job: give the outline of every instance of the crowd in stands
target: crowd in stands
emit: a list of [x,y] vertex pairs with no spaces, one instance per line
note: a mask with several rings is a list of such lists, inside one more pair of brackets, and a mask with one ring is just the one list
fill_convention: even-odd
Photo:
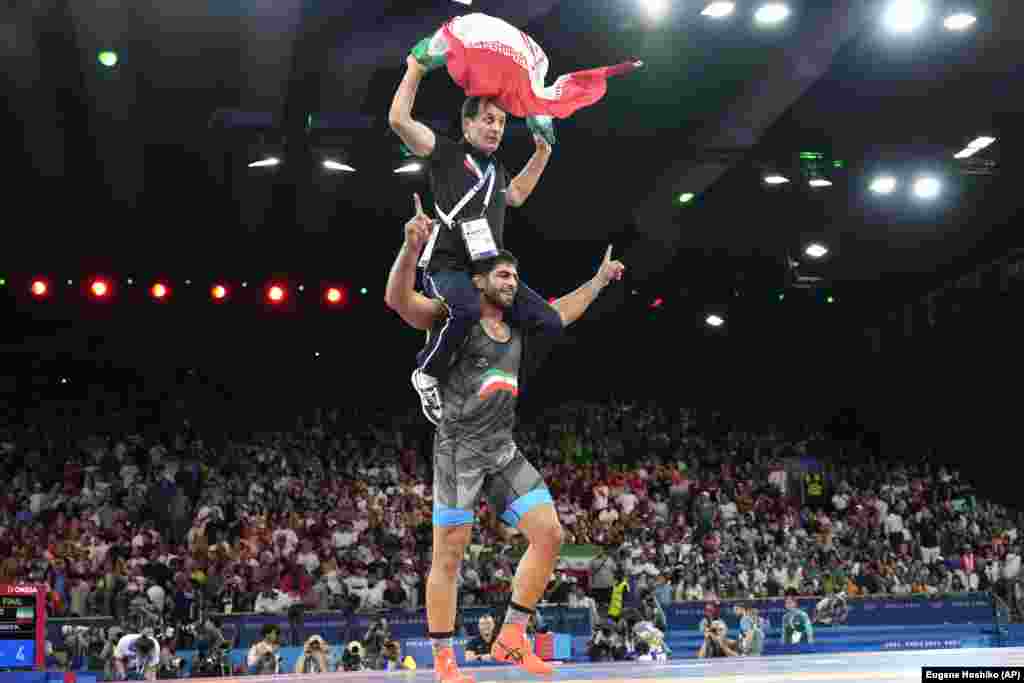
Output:
[[[45,582],[52,617],[157,613],[168,623],[189,621],[200,603],[212,611],[287,613],[289,608],[366,610],[422,606],[430,556],[431,522],[430,442],[415,419],[382,426],[359,413],[328,410],[301,422],[292,432],[257,435],[212,447],[187,425],[172,432],[84,436],[68,451],[45,452],[37,435],[11,427],[0,431],[0,472],[10,484],[0,496],[0,582]],[[603,609],[615,599],[640,602],[652,593],[663,606],[674,601],[779,596],[792,589],[803,595],[930,594],[992,590],[1013,606],[1021,604],[1021,516],[980,499],[955,471],[925,463],[891,464],[868,458],[826,460],[823,434],[784,435],[773,430],[739,431],[718,414],[615,401],[566,405],[522,427],[518,444],[548,481],[569,544],[601,546],[602,552],[583,569],[561,562],[545,600]],[[484,503],[461,574],[462,604],[501,605],[507,598],[523,539],[503,527]],[[820,485],[806,486],[802,476],[808,469],[821,475]]]

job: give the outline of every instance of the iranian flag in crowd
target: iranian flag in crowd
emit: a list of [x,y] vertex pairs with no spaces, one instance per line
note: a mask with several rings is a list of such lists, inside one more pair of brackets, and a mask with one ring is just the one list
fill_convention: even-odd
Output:
[[434,34],[420,41],[413,50],[413,56],[429,71],[446,65],[451,78],[471,97],[488,97],[510,115],[526,118],[534,130],[538,120],[550,124],[551,118],[566,118],[576,111],[599,101],[606,94],[608,78],[627,73],[643,65],[636,61],[571,73],[561,76],[550,86],[545,86],[549,62],[543,50],[530,36],[500,19],[479,12],[455,18],[446,23]]
[[570,570],[588,570],[592,560],[599,556],[601,549],[598,545],[584,545],[564,544],[561,549],[559,560],[559,566],[563,567]]

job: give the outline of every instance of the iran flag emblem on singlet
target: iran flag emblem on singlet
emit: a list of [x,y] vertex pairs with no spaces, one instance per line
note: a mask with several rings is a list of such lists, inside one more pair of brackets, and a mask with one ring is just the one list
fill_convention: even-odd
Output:
[[518,393],[518,384],[517,377],[493,368],[485,374],[478,393],[478,398],[482,400],[486,399],[495,393],[501,391],[509,392],[516,397]]

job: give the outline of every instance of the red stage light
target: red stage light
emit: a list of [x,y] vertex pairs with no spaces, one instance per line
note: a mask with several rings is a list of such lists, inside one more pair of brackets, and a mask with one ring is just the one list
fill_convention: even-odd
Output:
[[153,285],[151,290],[152,296],[157,299],[162,299],[167,296],[169,292],[168,288],[161,283],[157,283]]
[[109,293],[109,287],[106,281],[99,279],[92,282],[90,289],[93,295],[98,298],[103,298]]
[[270,301],[274,303],[278,303],[282,301],[285,296],[285,291],[282,287],[275,285],[269,288],[267,292],[267,296]]
[[36,280],[32,281],[31,290],[32,294],[38,297],[42,297],[46,295],[48,291],[48,286],[46,282],[42,280]]
[[345,293],[341,288],[335,287],[331,287],[326,290],[325,298],[329,304],[340,304],[346,299]]
[[550,305],[551,303],[552,305],[556,302],[556,298],[554,297],[552,297],[548,300]]
[[652,309],[659,308],[663,305],[664,301],[662,298],[658,297],[652,302],[650,308],[651,306]]
[[219,300],[224,299],[227,295],[227,290],[225,286],[218,284],[213,286],[211,290],[211,295],[214,299]]

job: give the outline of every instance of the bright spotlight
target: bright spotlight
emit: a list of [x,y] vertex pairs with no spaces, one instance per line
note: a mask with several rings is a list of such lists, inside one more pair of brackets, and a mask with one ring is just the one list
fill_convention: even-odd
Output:
[[211,289],[211,295],[214,300],[222,300],[226,298],[228,291],[225,286],[220,284],[215,284]]
[[831,181],[825,178],[812,178],[809,182],[810,187],[815,188],[828,187],[832,185]]
[[98,279],[91,282],[90,290],[96,298],[104,298],[109,292],[109,286],[105,280]]
[[273,285],[267,289],[267,297],[270,302],[275,303],[280,303],[285,297],[285,290],[281,286]]
[[913,190],[915,195],[922,199],[933,199],[937,197],[940,191],[940,183],[935,177],[923,177],[915,181]]
[[394,173],[398,174],[402,174],[415,173],[421,170],[422,166],[419,162],[411,162],[400,167],[394,170]]
[[701,14],[713,18],[722,18],[732,14],[735,8],[735,2],[717,1],[707,5]]
[[268,157],[261,160],[255,161],[248,164],[248,168],[253,168],[272,167],[276,166],[280,164],[280,159],[276,157]]
[[667,14],[669,7],[668,0],[642,0],[642,4],[647,13],[648,17],[653,20],[660,20]]
[[44,297],[48,292],[48,285],[46,281],[39,279],[32,281],[31,288],[32,294],[37,297]]
[[993,137],[983,136],[975,139],[963,150],[954,155],[954,158],[959,159],[970,157],[986,148],[997,140]]
[[326,300],[329,304],[336,305],[344,303],[346,298],[346,293],[341,287],[331,287],[326,290],[325,296]]
[[156,299],[161,300],[165,298],[168,294],[169,290],[163,283],[157,283],[152,286],[151,291],[152,296]]
[[760,24],[766,25],[779,23],[785,20],[790,14],[790,10],[788,6],[783,3],[768,3],[760,7],[755,14],[755,21]]
[[827,247],[820,243],[810,243],[805,249],[805,254],[814,259],[819,259],[825,256],[829,251]]
[[99,63],[106,67],[111,68],[115,66],[118,62],[118,56],[116,52],[107,50],[108,51],[102,51],[98,53],[98,59]]
[[960,31],[965,30],[976,22],[976,17],[967,13],[958,13],[947,17],[944,21],[944,26],[947,30],[954,31]]
[[920,27],[926,19],[927,11],[926,7],[921,0],[893,0],[886,9],[883,20],[888,29],[895,33],[909,33]]
[[357,170],[349,165],[332,160],[324,160],[322,164],[325,169],[329,170],[349,172],[354,172]]
[[877,194],[889,194],[894,191],[897,185],[897,179],[891,176],[882,176],[873,180],[870,186],[871,191]]
[[784,184],[790,182],[788,178],[776,173],[765,175],[764,182],[770,185],[775,185]]
[[724,318],[719,315],[715,314],[711,314],[706,317],[705,321],[707,325],[717,328],[722,326],[725,322]]
[[691,202],[695,197],[694,193],[682,193],[678,198],[679,203],[684,204]]

